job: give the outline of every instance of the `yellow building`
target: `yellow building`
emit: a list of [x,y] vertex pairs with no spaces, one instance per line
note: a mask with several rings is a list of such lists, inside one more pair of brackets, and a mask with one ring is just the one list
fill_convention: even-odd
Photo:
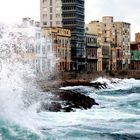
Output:
[[98,39],[97,37],[97,42],[101,42],[102,32],[102,26],[101,22],[97,21],[91,21],[90,23],[85,25],[86,31],[86,33],[91,33],[97,35]]
[[48,38],[49,37],[52,41],[52,50],[55,56],[56,60],[56,72],[70,71],[71,59],[71,49],[70,44],[71,34],[70,30],[59,27],[51,27],[53,28],[49,27],[51,28],[42,28],[42,32],[44,36]]
[[103,57],[102,52],[102,48],[100,44],[101,42],[102,37],[101,39],[102,35],[102,27],[101,29],[102,25],[99,21],[91,21],[90,23],[85,25],[85,27],[86,33],[90,34],[94,34],[97,35],[97,43],[98,47],[97,52],[97,61],[98,59],[97,64],[97,71],[102,71],[102,59]]

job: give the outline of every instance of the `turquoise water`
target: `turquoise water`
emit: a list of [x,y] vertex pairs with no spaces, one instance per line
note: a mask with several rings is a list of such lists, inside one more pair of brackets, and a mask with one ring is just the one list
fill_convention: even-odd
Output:
[[[111,83],[111,81],[104,79],[98,79],[101,81],[105,80],[108,84],[108,88],[101,90],[96,90],[91,87],[85,87],[81,86],[77,87],[68,87],[64,89],[79,90],[83,94],[87,95],[94,98],[100,105],[92,108],[88,110],[76,110],[76,112],[65,113],[63,112],[43,112],[37,113],[36,110],[38,104],[35,103],[27,108],[22,109],[14,105],[13,107],[7,105],[7,109],[0,108],[0,140],[61,140],[140,140],[140,85],[139,87],[140,81],[138,80],[130,79],[120,80],[116,83]],[[40,94],[44,99],[44,94],[37,93]],[[15,103],[10,102],[11,105]],[[5,103],[3,102],[6,106],[6,100]]]

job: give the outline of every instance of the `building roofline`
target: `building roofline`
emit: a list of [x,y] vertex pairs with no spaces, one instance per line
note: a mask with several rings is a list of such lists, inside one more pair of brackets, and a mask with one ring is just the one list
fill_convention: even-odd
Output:
[[114,21],[114,23],[122,23],[131,25],[132,24],[127,22],[121,21]]

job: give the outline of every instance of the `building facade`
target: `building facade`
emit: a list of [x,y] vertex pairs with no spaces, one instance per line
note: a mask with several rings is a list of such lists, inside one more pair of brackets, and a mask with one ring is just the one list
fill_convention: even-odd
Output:
[[43,28],[42,31],[43,35],[51,40],[52,40],[52,50],[55,57],[55,63],[56,63],[55,67],[55,71],[58,72],[70,71],[71,59],[71,50],[70,41],[71,35],[70,30],[59,27],[54,27],[50,28]]
[[97,65],[97,71],[102,71],[102,65],[103,67],[102,62],[103,57],[102,52],[102,47],[100,45],[99,48],[97,50],[97,56],[98,60]]
[[85,65],[85,46],[84,41],[85,43],[84,28],[84,0],[44,0],[40,0],[40,8],[41,26],[42,28],[47,27],[62,27],[66,29],[70,29],[71,31],[71,60],[72,58],[71,69],[74,70],[83,70]]
[[97,51],[98,48],[97,43],[97,36],[94,34],[92,34],[86,33],[86,71],[90,73],[97,71],[97,60],[98,62]]
[[97,41],[98,43],[101,42],[102,38],[102,23],[98,21],[91,21],[90,23],[85,25],[85,29],[87,33],[91,33],[97,35]]
[[[42,36],[41,29],[39,26],[39,22],[35,22],[29,18],[23,18],[23,23],[20,25],[15,26],[13,29],[13,33],[18,35],[19,37],[18,42],[23,44],[18,46],[22,48],[15,48],[15,53],[16,53],[18,57],[18,55],[22,56],[23,61],[26,63],[30,64],[30,65],[36,74],[40,74],[43,75],[49,72],[51,68],[51,67],[48,66],[48,63],[52,63],[47,61],[49,60],[47,59],[48,55],[48,47],[52,46],[51,45],[51,40],[47,38],[43,38]],[[19,51],[19,50],[23,50],[24,51]]]
[[131,57],[130,50],[130,24],[125,22],[114,22],[115,27],[116,31],[116,37],[117,51],[119,51],[120,57],[119,59],[121,60],[117,61],[117,69],[120,68],[122,69],[120,70],[128,70],[130,67],[130,55]]
[[116,69],[122,70],[126,70],[130,68],[130,24],[125,22],[119,22],[113,21],[113,17],[109,16],[106,16],[102,18],[102,22],[96,21],[92,21],[88,24],[86,25],[86,29],[87,29],[91,32],[96,34],[98,38],[97,40],[99,45],[102,49],[103,58],[102,61],[102,70],[118,70]]
[[140,44],[135,42],[131,43],[131,70],[140,70]]
[[135,41],[136,43],[140,43],[140,33],[136,33],[135,36]]
[[131,42],[130,48],[131,50],[131,70],[140,70],[140,33],[136,33],[135,36],[135,42]]
[[114,47],[111,48],[111,52],[110,65],[110,70],[115,71],[117,70],[117,57],[116,48]]

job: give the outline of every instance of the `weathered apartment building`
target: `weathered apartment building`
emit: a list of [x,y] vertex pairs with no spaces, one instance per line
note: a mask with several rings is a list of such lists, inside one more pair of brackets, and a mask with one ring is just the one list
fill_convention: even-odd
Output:
[[95,72],[96,72],[98,68],[97,67],[97,59],[98,61],[97,55],[97,51],[98,47],[97,42],[97,35],[88,33],[85,34],[86,42],[86,63],[85,70],[90,73]]
[[70,41],[71,35],[70,30],[65,29],[58,27],[51,27],[53,28],[49,27],[51,28],[44,28],[42,31],[44,37],[47,38],[51,38],[52,46],[52,51],[54,55],[55,59],[54,61],[55,65],[55,71],[58,72],[70,71],[71,59],[71,52]]
[[101,58],[102,58],[102,70],[117,70],[117,69],[121,70],[125,70],[129,68],[130,66],[130,24],[125,22],[119,22],[113,21],[113,17],[109,16],[106,16],[102,18],[102,22],[96,21],[92,21],[88,24],[86,26],[86,30],[97,35],[97,40],[99,47],[100,52],[102,49],[102,57],[99,57],[101,62]]
[[131,56],[130,49],[130,24],[125,22],[115,22],[116,34],[116,42],[117,46],[116,49],[117,65],[117,69],[128,70],[130,67],[130,60]]
[[71,58],[72,60],[71,65],[71,69],[74,70],[81,70],[85,68],[85,47],[84,42],[85,44],[84,28],[85,24],[84,23],[84,0],[40,0],[40,9],[41,25],[42,29],[56,27],[61,27],[65,29],[69,29],[71,32],[71,43],[70,41],[71,49]]
[[[98,22],[100,21],[91,21],[90,23],[85,26],[85,33],[88,34],[94,34],[92,35],[96,36],[97,44],[96,42],[97,46],[97,64],[96,68],[97,66],[97,71],[102,71],[102,60],[103,56],[102,53],[102,48],[100,44],[99,46],[99,42],[101,42],[101,36],[102,32],[101,28],[102,30],[101,25],[102,27],[101,23]],[[88,48],[87,43],[86,44],[86,48]]]
[[14,34],[18,36],[17,40],[19,41],[19,45],[21,42],[21,45],[17,46],[17,48],[15,48],[15,53],[17,54],[17,58],[19,54],[19,56],[22,56],[23,61],[31,65],[35,73],[40,74],[48,73],[48,71],[50,68],[48,65],[48,63],[52,63],[47,61],[49,60],[47,58],[49,53],[48,51],[48,47],[51,46],[51,40],[46,38],[43,38],[41,32],[40,23],[38,22],[33,22],[35,21],[29,18],[23,18],[23,20],[22,24],[18,25],[15,26],[12,31]]
[[131,50],[131,70],[140,70],[140,33],[136,33],[135,36],[135,42],[131,42],[130,48]]

